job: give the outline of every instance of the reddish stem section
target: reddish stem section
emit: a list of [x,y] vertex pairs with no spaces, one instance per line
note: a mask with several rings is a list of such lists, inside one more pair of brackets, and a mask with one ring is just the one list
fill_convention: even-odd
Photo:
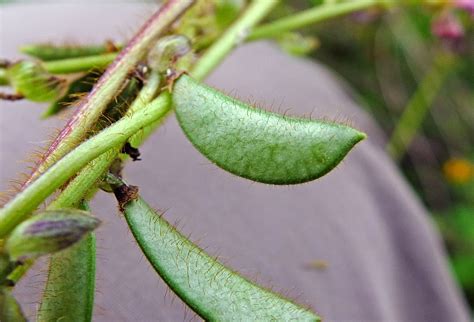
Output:
[[56,161],[62,157],[83,140],[86,135],[90,125],[95,123],[108,103],[113,97],[124,81],[132,68],[137,64],[149,47],[153,45],[154,41],[160,35],[193,4],[196,0],[170,0],[159,8],[159,10],[152,15],[111,64],[100,78],[90,93],[83,99],[72,117],[54,140],[41,159],[27,181],[22,185],[21,190],[23,189]]

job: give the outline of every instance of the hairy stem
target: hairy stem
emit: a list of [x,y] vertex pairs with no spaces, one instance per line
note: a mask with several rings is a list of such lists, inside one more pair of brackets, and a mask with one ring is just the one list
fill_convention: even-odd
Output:
[[[66,188],[50,206],[56,208],[73,206],[78,203],[97,181],[106,171],[119,152],[119,146],[116,146],[94,160],[85,168],[81,172],[74,180],[70,182]],[[153,73],[152,76],[135,101],[129,109],[129,114],[141,109],[140,104],[146,102],[154,93],[153,86],[159,86],[159,79],[154,79]],[[206,66],[201,68],[200,76],[194,76],[201,81],[210,72],[215,68],[223,57],[214,55],[209,58],[197,61],[197,65],[204,64]],[[148,135],[160,124],[162,119],[167,113],[166,111],[163,116],[148,126],[144,127],[141,133],[137,133],[128,140],[135,146],[139,146]],[[235,30],[246,29],[245,25],[241,21],[249,21],[248,16],[255,16],[254,11],[261,11],[261,7],[254,5],[249,8],[242,16],[239,20],[237,20],[231,28]],[[233,45],[229,46],[229,39],[225,40],[219,39],[210,49],[210,50],[228,53],[232,50]],[[169,93],[162,93],[157,100],[165,98],[169,99]],[[19,271],[17,279],[20,279],[26,270]],[[214,62],[210,62],[211,58],[220,58]],[[0,237],[2,232],[2,226],[0,222]],[[0,219],[4,216],[0,210]],[[239,29],[235,26],[241,26]],[[233,36],[236,37],[235,31]]]
[[[72,207],[79,203],[86,194],[109,168],[111,164],[120,152],[120,147],[114,147],[94,160],[83,169],[67,186],[53,202],[47,208],[57,208]],[[132,115],[136,112],[141,110],[152,101],[159,89],[161,82],[160,75],[153,73],[128,110],[127,115]],[[135,134],[129,139],[131,140],[137,136],[143,138],[143,135]],[[140,142],[133,142],[138,146]],[[141,132],[145,131],[147,129],[143,129]],[[157,122],[163,119],[161,118]]]
[[107,151],[124,143],[131,136],[146,126],[151,124],[168,112],[171,104],[169,93],[164,93],[146,107],[130,116],[125,117],[82,144],[69,153],[17,195],[0,210],[0,238],[4,237],[14,227],[28,216],[52,193],[88,163]]
[[[60,317],[74,319],[75,316],[83,316],[85,320],[90,321],[92,316],[94,292],[94,272],[91,268],[96,254],[94,244],[94,237],[92,233],[77,245],[58,254],[53,255],[50,260],[48,278],[46,283],[45,290],[38,315],[41,320],[55,320]],[[102,175],[108,170],[120,151],[120,147],[115,147],[104,153],[90,163],[77,175],[48,207],[48,209],[76,207],[82,203],[84,196],[90,193]],[[130,107],[127,115],[131,115],[147,106],[156,96],[161,83],[160,74],[152,73],[144,86]],[[86,309],[75,309],[76,303],[71,310],[70,303],[87,302],[87,305],[83,305]],[[61,293],[67,293],[68,297],[62,297],[52,296],[59,291]],[[76,292],[67,292],[67,288],[74,288]],[[140,132],[145,132],[145,128]]]
[[392,3],[393,0],[354,0],[335,4],[321,5],[301,12],[269,23],[255,28],[250,34],[246,40],[251,41],[266,38],[270,38],[281,35],[283,33],[304,27],[325,20],[342,15],[367,8],[375,5],[388,4]]
[[[255,1],[253,6],[249,7],[240,20],[235,23],[224,36],[213,45],[205,56],[197,62],[196,67],[198,71],[197,75],[193,74],[195,78],[202,80],[205,76],[219,64],[225,55],[229,53],[233,48],[237,38],[240,33],[263,18],[277,2],[272,0],[264,6],[256,5],[262,1]],[[119,151],[118,146],[105,153],[96,159],[79,174],[68,186],[50,206],[59,207],[71,206],[80,201],[84,195],[95,183],[100,177],[105,172],[116,157]],[[157,91],[160,81],[159,76],[153,73],[147,84],[130,108],[127,114],[131,114],[142,109],[144,104],[150,100]],[[150,132],[156,127],[161,120],[143,129],[142,133],[132,136],[130,140],[134,146],[139,146]],[[221,53],[219,56],[211,53],[216,52]]]
[[149,19],[121,52],[101,77],[94,88],[85,99],[82,104],[53,142],[45,154],[38,166],[25,183],[22,188],[24,188],[35,178],[82,141],[92,126],[100,116],[108,104],[113,98],[122,85],[128,74],[145,54],[159,36],[195,2],[195,0],[170,0],[165,4]]

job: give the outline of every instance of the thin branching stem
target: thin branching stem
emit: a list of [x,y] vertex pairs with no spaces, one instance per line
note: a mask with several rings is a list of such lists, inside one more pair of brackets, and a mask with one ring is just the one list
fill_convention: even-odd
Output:
[[191,71],[191,75],[196,79],[201,80],[205,78],[228,54],[233,49],[244,41],[250,30],[260,21],[278,4],[279,0],[257,0],[252,2],[241,17],[220,37],[214,45],[210,47]]
[[111,149],[121,145],[131,136],[143,128],[153,123],[167,113],[171,105],[170,97],[168,93],[164,93],[156,99],[145,108],[133,114],[122,119],[116,123],[105,129],[73,150],[55,164],[17,195],[0,210],[0,238],[4,237],[19,223],[26,218],[50,195],[86,165],[97,157]]
[[[107,171],[111,164],[118,155],[121,147],[117,146],[98,157],[85,167],[67,186],[53,202],[48,207],[48,209],[55,209],[74,206],[80,202],[89,190],[93,187],[103,174]],[[159,89],[161,83],[161,79],[160,75],[153,73],[148,80],[146,84],[132,104],[127,112],[127,115],[132,115],[146,107],[153,99],[156,95]],[[140,133],[132,136],[130,140],[134,137],[138,137],[143,140],[145,134]],[[140,143],[136,141],[135,143],[137,147]],[[161,121],[165,115],[157,121]],[[147,131],[145,128],[140,132]]]
[[332,18],[377,5],[386,5],[391,4],[394,0],[354,0],[340,3],[324,5],[320,5],[315,7],[290,16],[269,23],[258,27],[253,30],[247,38],[248,42],[265,38],[270,38],[278,36],[286,32],[291,31],[323,21]]
[[76,112],[56,138],[48,149],[37,167],[30,177],[21,188],[25,188],[29,184],[40,174],[80,143],[85,137],[92,126],[102,114],[107,105],[113,98],[122,85],[129,73],[149,49],[160,35],[193,4],[196,0],[170,0],[159,9],[142,27],[121,52],[101,77],[94,88],[82,102]]

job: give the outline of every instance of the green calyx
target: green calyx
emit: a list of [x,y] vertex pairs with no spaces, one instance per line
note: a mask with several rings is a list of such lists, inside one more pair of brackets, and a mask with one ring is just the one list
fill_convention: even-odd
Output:
[[92,216],[87,212],[74,209],[59,209],[44,212],[34,216],[18,225],[12,232],[5,244],[5,250],[13,261],[34,258],[42,255],[56,252],[64,249],[74,244],[80,240],[99,225],[100,221]]
[[61,97],[66,89],[65,81],[50,74],[46,70],[40,63],[29,61],[21,61],[8,67],[6,71],[6,74],[10,84],[17,93],[34,102],[51,102]]

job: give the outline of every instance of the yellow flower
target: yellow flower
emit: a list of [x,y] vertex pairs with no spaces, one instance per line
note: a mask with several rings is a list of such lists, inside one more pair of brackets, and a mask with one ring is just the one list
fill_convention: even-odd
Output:
[[472,179],[474,175],[474,166],[469,160],[457,158],[453,158],[445,162],[443,166],[443,172],[445,177],[450,181],[456,183],[465,183]]

